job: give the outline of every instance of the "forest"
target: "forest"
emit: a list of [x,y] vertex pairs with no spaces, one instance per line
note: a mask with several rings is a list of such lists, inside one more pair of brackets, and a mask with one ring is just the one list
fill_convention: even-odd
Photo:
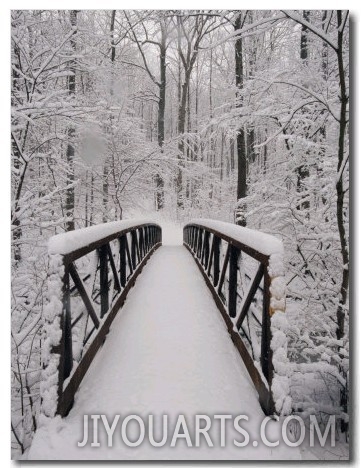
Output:
[[198,216],[227,221],[275,235],[284,241],[289,349],[289,378],[294,414],[317,414],[320,420],[334,413],[338,419],[338,439],[348,441],[349,393],[349,11],[339,10],[15,10],[11,11],[11,233],[12,239],[11,320],[12,450],[19,455],[26,452],[37,429],[40,401],[42,321],[49,270],[47,241],[54,234],[115,220],[146,217],[180,224]]

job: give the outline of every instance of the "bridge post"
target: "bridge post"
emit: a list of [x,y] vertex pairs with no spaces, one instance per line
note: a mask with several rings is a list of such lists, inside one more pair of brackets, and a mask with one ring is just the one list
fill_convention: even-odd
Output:
[[144,239],[144,233],[143,228],[140,228],[139,231],[139,249],[140,255],[139,262],[143,258],[145,254]]
[[201,258],[202,247],[203,237],[203,230],[199,229],[198,236],[197,254],[197,257],[200,258]]
[[65,269],[63,279],[63,336],[64,356],[62,374],[62,380],[64,380],[70,375],[72,368],[73,364],[72,343],[71,320],[71,314],[70,291],[70,282],[69,271],[66,266]]
[[195,228],[193,240],[193,248],[195,255],[196,253],[198,243],[199,229],[197,228]]
[[120,267],[120,278],[121,286],[125,288],[126,280],[126,247],[125,243],[126,243],[125,235],[122,235],[119,239],[119,251],[120,259],[119,257]]
[[271,338],[272,340],[271,331],[270,294],[270,288],[271,282],[267,267],[264,267],[264,290],[263,301],[262,324],[261,354],[260,359],[263,373],[267,380],[269,384],[271,384],[273,376],[272,351],[271,346]]
[[132,264],[134,271],[136,268],[136,235],[137,235],[135,231],[132,231],[131,234],[131,254]]
[[214,256],[213,277],[213,285],[216,287],[218,284],[220,272],[220,253],[221,239],[214,234],[213,243],[214,241]]
[[228,309],[230,317],[232,318],[236,317],[237,301],[237,278],[238,266],[239,250],[231,244],[230,248],[229,271],[229,288],[228,305]]
[[107,244],[100,247],[98,251],[99,251],[100,270],[100,283],[101,305],[101,311],[100,316],[102,319],[107,312],[109,308],[109,298],[108,275],[108,253]]
[[202,264],[203,264],[205,269],[207,269],[209,260],[209,241],[210,235],[209,231],[205,231],[204,234],[203,248],[202,257]]

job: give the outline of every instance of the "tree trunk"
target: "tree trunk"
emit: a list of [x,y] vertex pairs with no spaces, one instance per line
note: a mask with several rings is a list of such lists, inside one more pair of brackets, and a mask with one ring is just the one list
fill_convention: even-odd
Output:
[[[244,127],[242,126],[238,129],[236,141],[236,146],[238,166],[237,177],[237,196],[236,223],[242,226],[246,226],[246,206],[243,200],[247,194],[247,167],[246,144]],[[238,38],[235,43],[235,67],[236,85],[238,90],[242,90],[244,77],[243,64],[243,42],[242,38]],[[236,19],[233,29],[237,30],[241,28],[242,20],[242,14],[239,14]],[[237,92],[237,98],[238,98],[236,106],[239,108],[243,107],[240,101],[241,97],[239,92]]]
[[[301,38],[300,53],[300,57],[307,65],[308,55],[308,34],[309,32],[307,26],[302,25],[301,30]],[[303,11],[303,19],[307,21],[309,21],[310,13],[310,11],[304,10]]]
[[[20,224],[20,220],[18,216],[20,209],[19,203],[20,193],[13,199],[14,205],[14,209],[12,215],[12,223],[13,227],[12,231],[13,247],[13,254],[15,265],[21,260],[21,254],[20,239],[22,235],[22,230]],[[18,174],[20,171],[21,166],[20,159],[21,157],[20,150],[13,136],[11,142],[12,155],[13,159],[13,164],[15,171],[15,179],[18,183],[14,183],[14,187],[19,184],[18,178]],[[20,88],[19,79],[20,81],[20,75],[13,67],[12,72],[12,90],[15,95],[19,92]],[[20,52],[17,46],[15,44],[14,49],[14,56],[19,57]],[[15,105],[16,98],[12,97],[12,105]],[[20,69],[20,66],[17,67]]]
[[[67,184],[65,208],[66,218],[66,224],[65,228],[67,232],[75,229],[74,221],[74,211],[75,199],[73,182],[74,184],[74,147],[73,142],[75,134],[75,128],[71,125],[68,129],[68,141],[66,153],[67,166]],[[70,61],[70,75],[68,78],[68,91],[70,96],[74,96],[76,89],[76,77],[75,60]],[[75,32],[70,40],[70,43],[73,54],[76,54],[76,46],[77,10],[70,10],[70,23]]]
[[[348,97],[346,83],[346,76],[343,59],[343,31],[341,30],[342,20],[342,11],[337,10],[338,36],[338,47],[337,52],[338,68],[340,83],[340,113],[339,128],[338,151],[338,180],[336,185],[337,197],[337,222],[340,241],[343,264],[340,297],[337,312],[337,339],[343,339],[345,332],[345,310],[347,302],[349,279],[349,263],[348,242],[346,228],[346,221],[344,217],[344,197],[345,193],[343,183],[343,174],[339,174],[344,164],[345,150],[345,139],[347,127],[347,111]],[[347,389],[343,389],[341,393],[340,403],[343,410],[347,414]],[[346,423],[342,422],[341,430],[346,431],[347,427]]]
[[[162,153],[165,137],[165,114],[166,92],[166,27],[161,19],[161,31],[160,54],[160,78],[159,89],[158,112],[158,143]],[[164,206],[164,181],[161,175],[158,173],[155,178],[156,182],[156,210],[161,210]]]
[[[301,198],[301,202],[297,206],[298,209],[308,209],[310,205],[309,200],[302,200],[307,195],[301,193],[305,191],[305,182],[309,177],[309,169],[307,164],[300,163],[300,166],[296,168],[297,176],[297,190],[300,194]],[[306,26],[302,25],[301,31],[300,52],[300,57],[303,63],[307,66],[309,53],[308,36],[309,32]],[[309,22],[310,12],[304,9],[303,14],[303,18]],[[306,128],[306,138],[308,138],[308,132]],[[308,156],[310,152],[306,151],[306,156]]]
[[[103,223],[108,222],[108,214],[109,192],[109,178],[108,159],[106,154],[104,162],[102,180],[103,180],[102,189],[102,198],[103,210],[102,219]],[[114,38],[114,32],[115,22],[116,10],[112,10],[111,14],[110,31],[111,51],[110,55],[111,65],[110,90],[110,95],[112,99],[114,92],[114,65],[116,53]],[[110,115],[110,135],[113,132],[112,123],[113,118]],[[114,165],[112,170],[115,170]],[[114,187],[115,192],[117,187]]]

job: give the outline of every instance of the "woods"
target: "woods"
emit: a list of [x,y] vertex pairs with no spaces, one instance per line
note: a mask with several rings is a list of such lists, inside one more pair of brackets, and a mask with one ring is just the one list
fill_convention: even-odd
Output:
[[294,413],[303,416],[315,413],[320,420],[328,414],[337,414],[339,439],[348,441],[349,351],[349,11],[321,10],[288,11],[142,10],[12,10],[11,27],[12,306],[12,442],[14,453],[26,453],[38,424],[43,314],[49,273],[47,242],[51,235],[109,221],[151,216],[183,223],[196,216],[228,221],[278,236],[285,244],[290,386]]

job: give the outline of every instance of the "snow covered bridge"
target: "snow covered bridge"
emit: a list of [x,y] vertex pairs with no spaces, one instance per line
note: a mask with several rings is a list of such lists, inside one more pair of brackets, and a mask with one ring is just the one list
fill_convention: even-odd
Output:
[[[188,439],[178,446],[159,451],[151,444],[137,448],[126,446],[111,449],[99,440],[81,444],[87,423],[99,424],[89,415],[106,415],[111,420],[117,415],[137,415],[174,418],[181,414],[191,419],[195,415],[249,415],[248,431],[253,441],[266,414],[287,412],[289,404],[287,372],[285,300],[282,260],[282,243],[271,236],[230,224],[209,220],[196,220],[183,227],[183,245],[168,245],[158,224],[141,221],[124,221],[109,223],[54,236],[49,243],[50,262],[49,295],[45,311],[42,395],[42,425],[36,434],[29,455],[29,459],[106,459],[170,459],[242,458],[247,459],[284,458],[298,458],[298,452],[282,445],[254,450],[255,442],[241,452],[235,445],[226,453],[207,444],[189,451]],[[268,421],[270,433],[275,434],[279,429],[275,421]],[[213,426],[208,432],[215,437],[218,430]]]

